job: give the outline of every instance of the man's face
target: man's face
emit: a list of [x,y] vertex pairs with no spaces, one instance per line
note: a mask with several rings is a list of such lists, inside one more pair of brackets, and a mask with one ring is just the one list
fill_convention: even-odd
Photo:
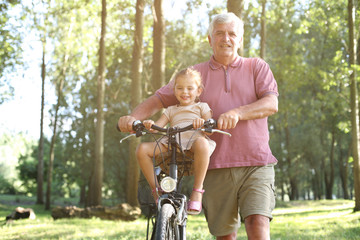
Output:
[[215,59],[221,63],[226,65],[233,61],[237,55],[237,50],[239,49],[242,38],[238,32],[236,27],[234,23],[225,23],[223,24],[219,24],[215,25],[212,34],[208,38],[214,54]]

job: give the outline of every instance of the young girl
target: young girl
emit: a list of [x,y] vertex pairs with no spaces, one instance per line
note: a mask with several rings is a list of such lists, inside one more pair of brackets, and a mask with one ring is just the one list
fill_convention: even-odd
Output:
[[[147,120],[142,122],[148,130],[154,124],[163,127],[169,123],[171,127],[175,126],[182,127],[187,126],[192,123],[195,130],[203,125],[204,121],[212,117],[212,112],[207,103],[202,103],[198,101],[199,97],[203,90],[200,73],[191,68],[186,68],[178,73],[174,79],[174,94],[180,104],[168,107],[157,121]],[[181,134],[181,145],[184,150],[189,150],[194,153],[194,183],[193,190],[188,203],[188,214],[196,215],[200,213],[202,205],[203,183],[207,170],[210,156],[215,149],[216,143],[208,138],[204,132],[191,130]],[[145,142],[140,144],[136,150],[136,154],[140,167],[152,190],[156,203],[158,197],[155,191],[159,189],[158,184],[155,180],[154,174],[152,157],[167,151],[167,142],[162,140],[160,145],[155,142]]]

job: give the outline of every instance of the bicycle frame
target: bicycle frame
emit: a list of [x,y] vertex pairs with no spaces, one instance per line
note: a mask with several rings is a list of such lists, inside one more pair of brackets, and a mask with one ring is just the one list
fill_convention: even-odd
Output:
[[[174,239],[186,240],[186,234],[187,212],[186,210],[187,202],[187,197],[182,193],[178,191],[180,182],[178,178],[178,172],[177,155],[180,153],[176,150],[179,148],[176,139],[176,134],[194,129],[192,124],[183,128],[174,127],[162,128],[152,124],[151,128],[160,132],[165,133],[168,138],[169,143],[168,151],[172,152],[169,165],[169,177],[175,181],[175,188],[159,197],[157,206],[155,227],[154,227],[156,239],[167,239],[166,234],[171,231],[170,235],[175,235]],[[133,124],[133,129],[136,133],[128,136],[120,140],[120,144],[124,140],[131,136],[139,137],[145,135],[147,131],[141,121],[136,120]],[[210,119],[204,123],[204,128],[200,130],[211,133],[218,132],[232,136],[228,133],[215,129],[216,125],[216,120]],[[165,216],[170,214],[172,216],[167,219],[161,219]],[[154,236],[154,230],[151,238],[152,240]],[[170,226],[170,224],[174,224],[177,226]],[[174,215],[176,219],[172,219]],[[161,225],[161,229],[157,226]],[[168,229],[165,227],[169,225]],[[148,232],[147,234],[147,240],[148,238]]]
[[167,129],[161,128],[153,125],[152,128],[159,131],[164,132],[166,131],[166,135],[168,136],[169,146],[168,152],[169,150],[171,152],[171,156],[169,166],[169,177],[176,181],[175,189],[172,191],[159,197],[157,208],[157,213],[160,213],[162,208],[164,204],[169,203],[174,207],[176,215],[176,221],[177,227],[174,228],[176,237],[176,239],[186,240],[186,227],[187,219],[186,204],[187,200],[186,196],[178,191],[179,186],[180,182],[178,178],[178,163],[177,165],[178,145],[176,139],[176,134],[187,131],[193,129],[192,125],[182,128],[171,127]]

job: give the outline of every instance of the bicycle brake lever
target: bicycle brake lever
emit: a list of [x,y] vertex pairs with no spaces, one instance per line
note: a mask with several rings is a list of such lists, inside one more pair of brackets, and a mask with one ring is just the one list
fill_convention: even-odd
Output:
[[211,133],[215,133],[215,132],[230,136],[230,137],[233,136],[229,133],[221,130],[215,129],[200,129],[201,131]]
[[121,139],[120,142],[121,143],[125,140],[133,136],[138,137],[142,136],[146,134],[146,132],[136,132],[138,133],[134,133],[127,136]]
[[230,137],[233,136],[229,133],[221,130],[215,129],[211,130],[214,132],[215,132],[230,136]]
[[121,139],[120,142],[121,143],[125,140],[133,136],[137,136],[136,135],[134,132],[133,134],[131,134]]

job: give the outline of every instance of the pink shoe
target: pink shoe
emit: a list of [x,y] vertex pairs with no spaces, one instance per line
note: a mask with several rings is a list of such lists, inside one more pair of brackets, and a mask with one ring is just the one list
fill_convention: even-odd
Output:
[[[190,215],[197,215],[201,212],[202,208],[202,202],[200,201],[188,201],[187,209],[187,213]],[[195,189],[194,187],[193,191],[198,192],[202,194],[206,191],[202,189]]]

